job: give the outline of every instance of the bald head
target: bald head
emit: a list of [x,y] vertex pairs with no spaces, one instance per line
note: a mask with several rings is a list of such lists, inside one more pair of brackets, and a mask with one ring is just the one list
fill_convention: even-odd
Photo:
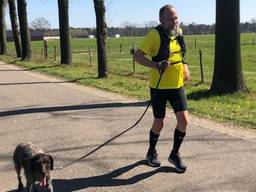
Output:
[[169,4],[165,5],[164,6],[160,8],[159,13],[159,17],[160,19],[163,15],[166,9],[170,9],[174,8],[174,6]]
[[178,23],[178,17],[177,12],[174,6],[168,4],[168,5],[163,6],[160,10],[159,13],[159,19],[162,27],[168,30],[173,30],[177,29],[179,21]]

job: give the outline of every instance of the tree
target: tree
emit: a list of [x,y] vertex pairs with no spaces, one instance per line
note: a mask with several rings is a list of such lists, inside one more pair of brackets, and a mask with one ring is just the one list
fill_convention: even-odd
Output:
[[107,77],[107,61],[106,46],[107,30],[107,26],[105,20],[105,9],[104,0],[94,0],[94,6],[96,17],[96,28],[97,46],[98,64],[98,77],[100,78]]
[[43,17],[39,17],[35,18],[32,22],[31,20],[30,26],[32,29],[37,30],[43,31],[51,28],[51,25],[49,21]]
[[250,21],[250,23],[255,24],[256,22],[256,18],[251,18]]
[[11,23],[12,28],[13,38],[15,46],[16,52],[17,57],[21,57],[22,56],[21,47],[21,42],[19,32],[17,17],[17,13],[15,1],[16,2],[15,0],[8,0],[9,7],[9,11]]
[[158,21],[147,21],[149,22],[145,23],[145,28],[152,28],[160,24],[159,23]]
[[244,92],[248,91],[245,84],[242,72],[241,58],[240,45],[240,27],[239,29],[240,21],[240,0],[225,1],[221,0],[216,0],[216,15],[215,46],[215,50],[214,73],[213,78],[210,90],[213,93],[223,94],[228,93],[232,93],[240,91]]
[[69,6],[69,0],[58,0],[59,19],[59,26],[60,40],[61,58],[60,64],[70,64],[72,63],[72,59],[70,43],[69,26],[69,14],[68,10]]
[[21,60],[26,60],[30,61],[32,56],[31,44],[30,33],[28,25],[27,14],[27,4],[26,0],[17,0],[18,4],[17,3],[18,11],[18,15],[20,27],[20,31],[22,48],[22,56]]
[[5,15],[5,8],[6,4],[5,0],[0,0],[0,54],[3,55],[7,54],[7,45],[6,32]]

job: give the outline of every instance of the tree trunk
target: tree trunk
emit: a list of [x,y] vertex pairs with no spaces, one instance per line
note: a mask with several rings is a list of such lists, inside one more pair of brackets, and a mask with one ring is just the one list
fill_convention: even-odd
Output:
[[5,0],[0,0],[0,55],[6,55],[7,53],[7,45],[6,32],[5,15]]
[[98,64],[98,77],[100,78],[107,77],[107,61],[106,46],[107,30],[107,26],[105,20],[105,9],[104,0],[94,0],[94,5],[96,17],[96,28],[97,46]]
[[224,0],[216,0],[216,18],[215,41],[215,50],[214,73],[213,78],[210,90],[213,93],[223,94],[228,93],[232,93],[240,91],[244,92],[248,91],[245,84],[242,72],[241,56],[240,47],[240,4],[239,0],[226,1]]
[[14,0],[8,0],[9,6],[9,11],[11,23],[12,28],[13,40],[15,45],[16,53],[17,57],[21,57],[22,56],[21,49],[21,43],[19,33],[19,29],[18,25],[17,16],[16,3],[15,5],[16,1]]
[[58,0],[59,19],[59,26],[60,40],[61,58],[60,64],[71,64],[72,62],[72,57],[70,44],[69,25],[69,14],[68,10],[69,6],[69,0]]
[[17,0],[18,4],[17,3],[18,10],[18,14],[20,29],[21,40],[22,48],[22,60],[26,60],[30,61],[32,56],[31,43],[30,45],[31,40],[30,37],[30,33],[28,25],[27,14],[27,4],[26,0]]

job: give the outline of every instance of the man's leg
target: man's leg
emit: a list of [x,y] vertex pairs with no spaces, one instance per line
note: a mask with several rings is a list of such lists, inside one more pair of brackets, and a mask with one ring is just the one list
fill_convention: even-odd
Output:
[[152,89],[151,87],[150,91],[152,104],[153,113],[154,117],[154,121],[150,131],[149,142],[149,147],[146,158],[147,158],[148,164],[151,166],[156,167],[160,166],[161,163],[160,162],[158,159],[158,155],[156,151],[156,145],[162,129],[164,125],[164,120],[166,107],[166,103],[167,101],[164,95],[164,92],[160,90]]
[[176,169],[181,172],[183,172],[186,170],[186,166],[182,161],[179,155],[179,150],[182,143],[186,134],[186,130],[188,125],[189,118],[188,117],[188,111],[181,111],[176,113],[177,124],[176,128],[174,132],[174,138],[173,147],[170,155],[168,160],[173,164],[174,164]]
[[188,115],[188,111],[181,111],[176,113],[177,125],[174,134],[174,140],[173,151],[177,153],[179,152],[179,149],[181,145],[186,134],[186,130],[188,125],[189,118]]
[[155,147],[158,140],[158,138],[162,129],[164,125],[164,119],[162,118],[155,118],[151,129],[150,132],[150,149],[155,150]]
[[160,166],[161,163],[160,162],[158,159],[158,155],[156,151],[156,144],[157,144],[160,133],[164,125],[164,118],[155,118],[151,129],[150,131],[149,138],[149,148],[147,153],[147,157],[148,163],[150,166],[156,167]]

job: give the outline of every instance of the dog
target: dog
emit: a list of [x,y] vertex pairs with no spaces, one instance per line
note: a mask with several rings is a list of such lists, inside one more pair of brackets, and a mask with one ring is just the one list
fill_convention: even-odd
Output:
[[53,189],[51,180],[51,175],[50,171],[53,170],[53,159],[51,155],[44,153],[42,149],[39,148],[33,144],[29,142],[25,143],[22,143],[17,146],[15,150],[13,155],[13,159],[18,180],[18,191],[23,191],[24,186],[23,185],[21,177],[21,170],[23,167],[26,180],[26,187],[28,192],[53,192]]

